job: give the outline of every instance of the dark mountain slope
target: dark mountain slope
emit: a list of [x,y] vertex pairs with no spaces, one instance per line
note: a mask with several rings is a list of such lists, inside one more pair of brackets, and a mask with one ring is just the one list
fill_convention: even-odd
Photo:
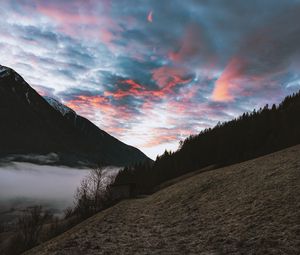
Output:
[[76,165],[84,163],[91,164],[99,162],[103,164],[120,165],[126,165],[149,160],[142,152],[135,148],[127,145],[121,142],[100,129],[86,119],[78,115],[74,111],[70,111],[64,114],[51,104],[51,105],[24,81],[22,77],[10,68],[0,66],[0,154],[2,158],[14,154],[46,154],[54,152],[58,154],[59,160],[55,164]]

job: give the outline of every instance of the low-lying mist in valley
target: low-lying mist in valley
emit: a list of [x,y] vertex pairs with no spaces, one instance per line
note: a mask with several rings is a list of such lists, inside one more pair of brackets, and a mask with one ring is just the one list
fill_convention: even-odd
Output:
[[[62,166],[50,166],[19,162],[11,162],[8,164],[4,164],[0,165],[0,217],[0,221],[6,220],[9,215],[14,218],[9,212],[17,211],[29,206],[37,205],[41,205],[46,208],[51,210],[58,215],[62,213],[64,209],[73,205],[74,198],[74,194],[81,181],[88,173],[90,169],[84,168],[86,169],[73,168]],[[104,171],[104,182],[116,175],[120,168],[112,167],[107,167]]]

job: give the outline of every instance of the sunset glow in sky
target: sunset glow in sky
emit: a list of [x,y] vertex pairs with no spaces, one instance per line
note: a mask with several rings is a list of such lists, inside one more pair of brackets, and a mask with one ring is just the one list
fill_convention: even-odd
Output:
[[278,103],[283,97],[300,89],[300,0],[294,0],[218,0],[100,0],[44,0],[1,0],[0,11],[1,16],[0,29],[0,64],[11,67],[21,74],[27,82],[41,94],[56,98],[75,110],[79,114],[89,119],[102,129],[121,140],[140,149],[149,156],[154,158],[166,149],[176,149],[181,140],[221,121],[229,120],[246,111],[261,107],[267,103]]

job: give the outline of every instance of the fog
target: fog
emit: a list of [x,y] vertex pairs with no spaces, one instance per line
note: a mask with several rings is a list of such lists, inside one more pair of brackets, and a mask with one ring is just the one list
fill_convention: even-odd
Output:
[[[80,169],[58,166],[51,166],[39,165],[28,163],[12,162],[5,165],[0,165],[0,212],[11,208],[22,207],[39,204],[58,211],[61,211],[68,207],[73,205],[73,200],[74,194],[81,181],[88,173],[89,169]],[[104,175],[106,178],[110,176],[112,177],[116,175],[120,168],[113,167],[109,167],[104,170]]]

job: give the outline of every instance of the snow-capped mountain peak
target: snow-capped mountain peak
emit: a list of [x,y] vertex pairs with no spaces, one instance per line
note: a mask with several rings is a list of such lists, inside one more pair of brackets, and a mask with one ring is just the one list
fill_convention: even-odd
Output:
[[49,97],[47,97],[45,96],[44,98],[52,107],[58,111],[64,116],[69,113],[72,113],[76,115],[76,112],[70,108],[65,105],[61,103],[57,100],[53,98]]

